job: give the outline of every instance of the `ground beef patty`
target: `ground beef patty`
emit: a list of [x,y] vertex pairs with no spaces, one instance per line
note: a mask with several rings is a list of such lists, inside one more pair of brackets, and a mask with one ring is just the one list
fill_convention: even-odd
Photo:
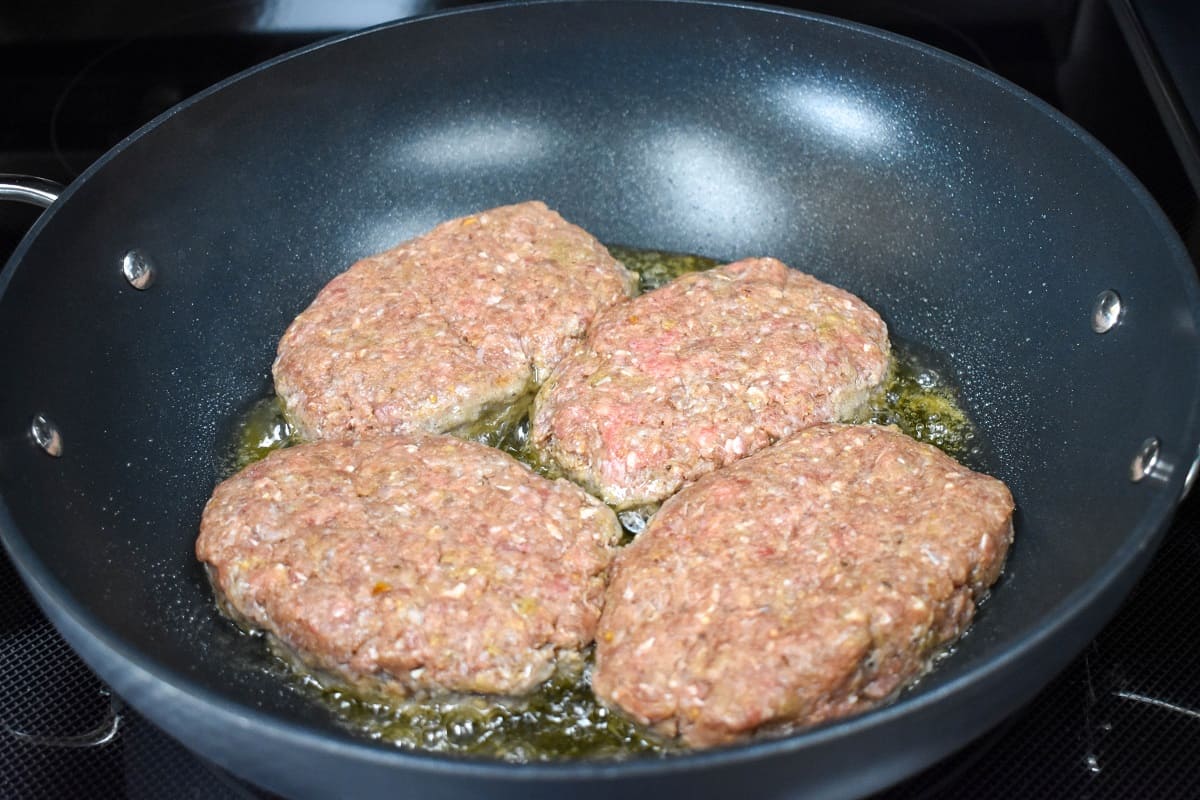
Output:
[[855,296],[768,258],[744,260],[705,272],[686,274],[665,286],[602,312],[581,344],[560,363],[535,398],[530,439],[543,456],[558,464],[566,474],[619,509],[651,506],[702,475],[756,451],[808,425],[842,419],[862,405],[885,377],[890,353],[885,324],[875,312]]
[[305,440],[418,430],[449,431],[476,420],[490,408],[502,407],[532,389],[568,350],[601,309],[628,296],[636,289],[636,276],[624,269],[594,237],[537,201],[502,207],[446,222],[420,237],[360,261],[324,287],[310,306],[295,319],[280,341],[273,370],[276,389],[296,430]]
[[235,617],[273,634],[311,668],[333,673],[358,688],[399,696],[431,690],[510,694],[526,693],[552,674],[558,658],[572,656],[591,642],[600,610],[608,562],[621,533],[613,512],[570,482],[545,480],[500,451],[447,436],[417,434],[357,441],[323,441],[278,451],[218,485],[204,511],[196,553],[208,565],[216,588]]
[[814,426],[743,461],[701,479],[664,503],[645,531],[616,557],[598,632],[593,688],[603,701],[696,747],[726,743],[760,728],[814,723],[868,709],[924,671],[935,649],[958,636],[970,622],[979,597],[998,576],[1011,541],[1012,497],[1002,482],[967,469],[934,448],[885,427],[830,425]]

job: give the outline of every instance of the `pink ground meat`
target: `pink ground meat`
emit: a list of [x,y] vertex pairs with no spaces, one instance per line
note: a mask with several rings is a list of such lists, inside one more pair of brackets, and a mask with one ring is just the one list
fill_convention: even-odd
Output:
[[1002,482],[965,468],[934,448],[885,427],[819,424],[695,483],[665,502],[644,532],[616,556],[598,631],[593,688],[600,700],[695,747],[733,742],[763,728],[777,731],[861,712],[887,699],[926,669],[937,648],[958,637],[971,621],[978,600],[999,575],[1012,539],[1013,498]]
[[631,295],[636,287],[636,276],[624,269],[595,238],[537,201],[493,209],[443,223],[427,234],[360,261],[323,288],[311,305],[294,320],[280,341],[273,371],[276,389],[294,426],[304,439],[337,438],[423,430],[434,432],[453,431],[531,391],[568,351],[600,310]]
[[809,425],[842,419],[861,406],[886,377],[890,351],[886,327],[880,316],[856,296],[768,258],[744,260],[705,272],[687,274],[658,289],[602,311],[580,345],[558,365],[535,399],[531,430],[533,444],[570,477],[618,509],[653,506],[696,478],[744,457]]
[[601,607],[608,563],[621,533],[613,512],[570,482],[546,480],[498,450],[446,436],[419,434],[351,441],[330,440],[279,450],[218,485],[205,509],[196,548],[228,610],[250,626],[270,632],[309,667],[332,674],[356,688],[397,696],[433,691],[522,694],[548,678],[561,660],[579,661],[579,651],[591,644]]

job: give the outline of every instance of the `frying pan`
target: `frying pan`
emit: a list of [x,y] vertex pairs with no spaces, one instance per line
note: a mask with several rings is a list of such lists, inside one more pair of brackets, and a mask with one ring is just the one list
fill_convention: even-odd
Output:
[[[1183,248],[1145,191],[1093,139],[1039,101],[968,63],[893,35],[813,15],[753,6],[682,2],[562,2],[478,7],[416,19],[323,43],[251,70],[171,110],[120,144],[70,185],[37,221],[5,270],[0,301],[0,484],[3,542],[43,610],[97,673],[143,714],[205,758],[284,796],[636,796],[656,794],[848,797],[870,792],[934,762],[1023,705],[1101,628],[1144,568],[1183,490],[1200,441],[1196,277]],[[278,335],[326,281],[353,261],[460,214],[537,197],[606,241],[731,258],[771,254],[859,294],[881,312],[895,335],[943,355],[988,443],[980,467],[1008,482],[1018,503],[1016,544],[1005,574],[953,656],[890,707],[787,737],[666,759],[517,765],[402,751],[349,733],[327,708],[303,699],[262,668],[262,647],[219,616],[192,550],[201,508],[218,477],[234,416],[270,389],[268,373]],[[140,264],[154,279],[141,290],[129,282]]]

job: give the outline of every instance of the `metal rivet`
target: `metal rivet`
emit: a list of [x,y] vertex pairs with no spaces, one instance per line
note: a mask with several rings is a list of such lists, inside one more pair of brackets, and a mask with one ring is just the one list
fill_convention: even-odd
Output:
[[1106,333],[1118,324],[1124,309],[1120,296],[1114,290],[1104,290],[1096,297],[1091,318],[1092,329],[1097,333]]
[[1134,482],[1139,482],[1151,474],[1158,463],[1161,451],[1161,442],[1155,437],[1151,437],[1144,442],[1131,463],[1130,479]]
[[152,285],[155,275],[155,270],[150,260],[136,249],[132,249],[123,256],[121,263],[121,272],[132,287],[144,291]]
[[61,456],[63,451],[63,441],[57,427],[42,414],[38,414],[33,419],[30,426],[30,433],[35,443],[49,455],[55,457]]

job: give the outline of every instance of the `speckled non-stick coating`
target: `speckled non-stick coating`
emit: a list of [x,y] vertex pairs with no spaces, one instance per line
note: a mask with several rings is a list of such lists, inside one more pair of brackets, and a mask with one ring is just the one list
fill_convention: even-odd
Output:
[[[170,111],[96,163],[40,218],[0,277],[0,484],[2,540],[44,610],[101,677],[151,720],[207,758],[286,797],[465,796],[562,797],[864,795],[962,746],[1031,698],[1110,617],[1153,553],[1200,441],[1200,349],[1195,271],[1167,221],[1130,174],[1091,138],[1038,100],[963,61],[895,36],[816,16],[758,7],[623,0],[500,5],[447,12],[332,41],[249,72]],[[784,739],[648,762],[517,765],[439,758],[360,739],[261,669],[262,649],[221,618],[192,549],[201,510],[222,470],[233,417],[270,390],[268,373],[278,336],[342,266],[460,215],[536,196],[603,241],[701,254],[727,261],[766,253],[856,294],[880,312],[893,335],[934,348],[950,366],[989,446],[978,466],[1009,484],[1019,509],[1008,569],[954,656],[894,705]],[[1089,325],[1093,300],[1103,289],[1118,291],[1126,307],[1119,327],[1100,336]],[[135,246],[158,267],[154,286],[139,293],[120,276],[120,258]],[[28,437],[29,422],[40,412],[61,429],[63,456],[50,459]],[[1131,483],[1130,460],[1148,436],[1162,443],[1155,477]]]

